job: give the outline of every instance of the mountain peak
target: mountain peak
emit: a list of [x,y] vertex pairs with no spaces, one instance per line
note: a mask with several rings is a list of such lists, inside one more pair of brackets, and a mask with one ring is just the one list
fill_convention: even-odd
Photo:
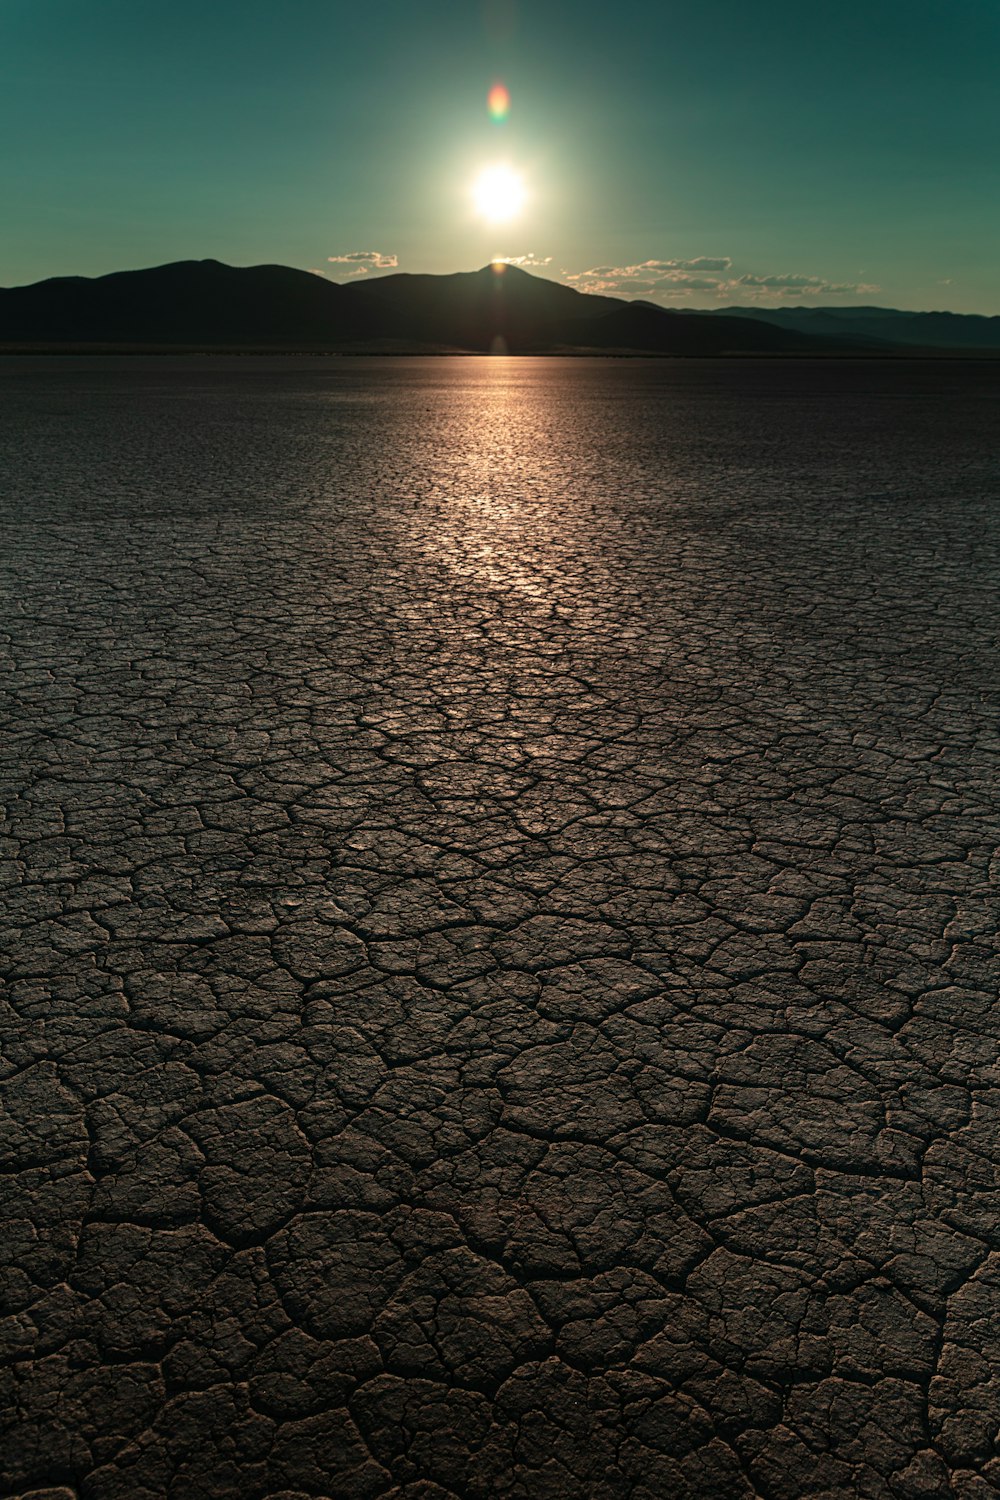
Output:
[[509,261],[501,260],[494,260],[487,263],[474,274],[483,275],[513,274],[517,276],[524,276],[537,281],[545,278],[533,277],[521,267]]

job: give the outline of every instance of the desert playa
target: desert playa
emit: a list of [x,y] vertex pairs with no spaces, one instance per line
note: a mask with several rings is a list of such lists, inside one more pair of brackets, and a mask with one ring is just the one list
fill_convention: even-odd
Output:
[[996,584],[998,367],[956,362],[164,359],[0,361],[4,502],[3,1132],[6,1283],[4,1494],[35,1499],[580,1497],[984,1496],[994,1492],[996,1253]]

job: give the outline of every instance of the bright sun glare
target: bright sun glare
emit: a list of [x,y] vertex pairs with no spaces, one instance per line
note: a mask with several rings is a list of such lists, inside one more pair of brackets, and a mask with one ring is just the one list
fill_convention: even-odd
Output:
[[484,169],[477,178],[473,188],[473,197],[477,211],[490,222],[498,223],[512,219],[518,214],[525,200],[525,190],[522,178],[507,165],[494,165]]

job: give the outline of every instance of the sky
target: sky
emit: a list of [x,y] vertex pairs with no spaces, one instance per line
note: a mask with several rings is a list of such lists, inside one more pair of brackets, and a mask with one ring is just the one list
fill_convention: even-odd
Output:
[[[1000,5],[997,0],[761,0],[622,0],[430,0],[369,4],[306,0],[0,0],[0,286],[211,257],[236,265],[275,263],[310,269],[339,281],[395,271],[468,271],[500,256],[577,287],[681,306],[875,304],[1000,314]],[[526,199],[519,215],[498,225],[477,214],[472,189],[482,169],[498,162],[520,175]],[[499,81],[510,91],[510,112],[498,123],[487,109],[487,92]]]

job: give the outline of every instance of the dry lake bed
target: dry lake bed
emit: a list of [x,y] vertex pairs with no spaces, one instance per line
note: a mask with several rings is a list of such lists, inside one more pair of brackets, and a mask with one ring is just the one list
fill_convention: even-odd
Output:
[[1000,1277],[997,898],[1000,519],[1000,362],[54,358],[0,360],[3,785],[2,1179],[4,1284],[2,1494],[55,1500],[797,1500],[801,1497],[985,1498],[1000,1493]]

